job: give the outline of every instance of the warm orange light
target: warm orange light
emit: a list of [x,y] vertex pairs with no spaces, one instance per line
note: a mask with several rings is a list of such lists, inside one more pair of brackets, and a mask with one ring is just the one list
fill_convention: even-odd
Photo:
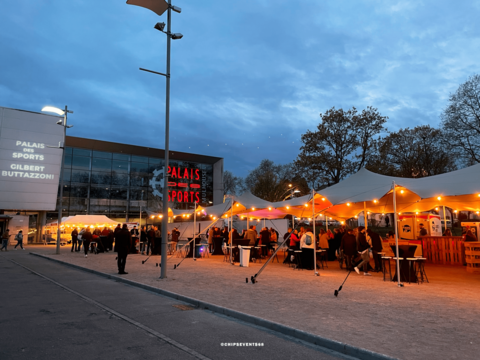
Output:
[[347,202],[347,206],[350,206],[352,204],[348,203]]
[[242,216],[241,218],[243,221],[244,217],[244,216]]
[[418,214],[418,212],[415,213]]
[[213,215],[210,215],[211,218]]
[[292,184],[289,184],[289,187],[292,187]]
[[331,216],[329,219],[332,220]]
[[154,219],[154,215],[153,216],[152,214],[151,219]]
[[382,213],[382,216],[386,214]]
[[434,209],[437,211],[440,209],[437,207]]
[[479,214],[480,212],[478,211],[477,210],[476,214]]
[[438,195],[437,200],[439,200],[440,202],[441,198],[440,195],[439,197]]
[[183,214],[182,217],[185,217],[185,214]]
[[400,193],[403,194],[404,192],[404,190],[401,190]]
[[371,212],[367,212],[367,215],[371,214],[369,213]]
[[253,212],[255,209],[253,206],[252,208]]
[[238,207],[239,205],[237,202],[236,206]]
[[200,212],[197,212],[197,215],[200,215]]
[[287,211],[290,207],[288,206],[286,207]]
[[375,200],[373,200],[374,203],[378,203],[377,202],[376,198]]
[[357,219],[359,217],[356,215],[353,217]]
[[308,204],[305,204],[305,207],[308,207]]
[[342,226],[344,223],[344,221],[341,221]]
[[457,213],[457,210],[454,210],[454,213]]
[[250,220],[253,220],[253,218],[250,218]]
[[187,214],[187,218],[191,217],[190,216],[190,214]]
[[325,201],[325,198],[322,198],[322,201]]
[[272,208],[271,207],[268,208],[271,212]]
[[215,218],[217,217],[213,217],[213,220],[217,219]]
[[311,218],[307,219],[310,221],[311,221]]
[[401,212],[399,212],[398,215],[401,215]]

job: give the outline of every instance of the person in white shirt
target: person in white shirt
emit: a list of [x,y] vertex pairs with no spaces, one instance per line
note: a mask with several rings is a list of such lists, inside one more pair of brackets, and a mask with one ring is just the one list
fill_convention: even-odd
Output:
[[315,243],[314,245],[315,239],[314,235],[309,229],[300,237],[300,247],[302,251],[302,267],[308,270],[313,270],[314,266],[314,251]]

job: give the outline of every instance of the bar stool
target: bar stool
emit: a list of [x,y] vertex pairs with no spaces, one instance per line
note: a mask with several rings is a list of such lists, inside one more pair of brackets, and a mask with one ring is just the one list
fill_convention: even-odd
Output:
[[278,252],[275,253],[276,249],[277,251],[278,245],[273,245],[272,247],[275,254],[273,260],[272,258],[272,262],[276,259],[277,259],[277,263],[279,263],[278,254]]
[[252,260],[256,263],[258,259],[259,264],[260,262],[261,264],[262,248],[261,246],[256,246],[254,247],[255,251],[255,257],[252,258]]
[[301,258],[302,250],[294,250],[295,256],[296,264],[294,269],[304,269],[301,266]]
[[424,281],[424,277],[426,279],[427,283],[429,283],[428,278],[425,271],[424,265],[427,259],[425,258],[416,258],[417,260],[417,267],[416,271],[417,277],[417,281],[419,284],[420,280],[419,281],[420,277],[423,284]]
[[[406,259],[398,257],[392,257],[392,261],[393,260],[396,262],[398,258],[399,262],[400,262]],[[401,272],[400,274],[400,279],[401,277]],[[396,266],[395,264],[395,268],[396,270]],[[401,268],[401,265],[400,266]],[[401,279],[400,280],[401,282]]]
[[392,257],[386,256],[382,256],[382,264],[383,276],[383,280],[385,281],[387,270],[387,266],[386,266],[388,263],[388,272],[390,279],[390,281],[392,281],[391,264],[390,259],[391,261]]

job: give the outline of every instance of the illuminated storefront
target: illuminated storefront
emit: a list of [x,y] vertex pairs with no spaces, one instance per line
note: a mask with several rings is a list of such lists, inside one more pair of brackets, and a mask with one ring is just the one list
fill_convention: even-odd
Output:
[[[63,217],[81,214],[101,214],[120,221],[136,221],[139,217],[142,210],[142,218],[147,217],[147,211],[160,212],[162,205],[162,193],[164,170],[164,150],[68,136],[65,143],[64,186],[62,203]],[[35,217],[29,221],[37,226],[57,218],[58,204],[58,190],[61,156],[61,150],[47,147],[63,141],[62,127],[55,124],[58,117],[0,107],[0,212],[7,214],[19,213]],[[177,209],[192,209],[195,201],[204,206],[221,203],[223,199],[223,158],[171,151],[168,172],[169,179],[168,188],[170,207]]]

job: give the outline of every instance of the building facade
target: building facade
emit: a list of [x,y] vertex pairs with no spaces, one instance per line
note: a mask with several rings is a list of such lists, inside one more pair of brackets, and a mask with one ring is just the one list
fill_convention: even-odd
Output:
[[[92,214],[101,214],[118,221],[138,221],[141,216],[144,220],[152,212],[157,213],[162,211],[163,179],[166,170],[168,179],[169,207],[175,209],[192,209],[195,202],[203,206],[213,205],[223,202],[223,158],[171,151],[168,169],[164,170],[164,150],[105,141],[67,136],[64,142],[62,127],[55,124],[60,117],[0,107],[0,214],[13,216],[12,223],[21,222],[29,234],[29,242],[42,241],[40,236],[42,225],[58,218],[61,150],[49,146],[65,143],[65,158],[63,170],[64,187],[61,205],[64,216]],[[14,217],[24,216],[21,220]]]

